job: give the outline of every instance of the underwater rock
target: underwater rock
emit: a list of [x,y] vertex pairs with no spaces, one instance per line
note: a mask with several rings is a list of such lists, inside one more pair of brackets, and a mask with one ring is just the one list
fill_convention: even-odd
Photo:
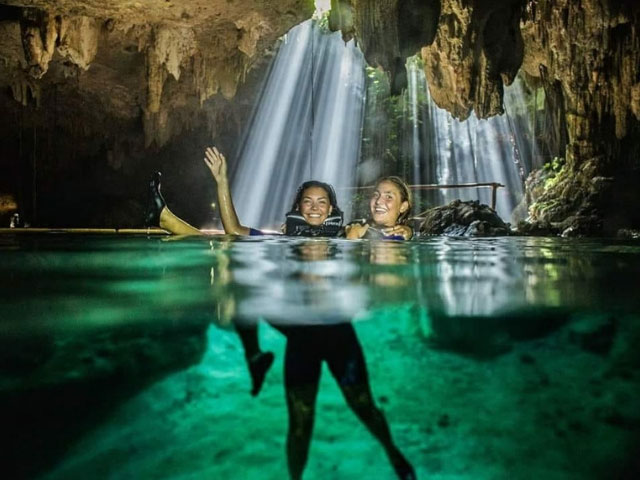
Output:
[[[431,333],[428,339],[431,347],[449,351],[479,359],[487,359],[499,356],[512,350],[516,342],[522,342],[546,337],[561,328],[570,319],[565,311],[554,309],[541,309],[535,312],[513,312],[509,314],[490,316],[462,316],[441,314],[434,310],[429,313],[431,320]],[[540,384],[549,383],[541,372],[539,380]],[[528,363],[530,359],[526,359],[523,363]]]
[[9,478],[31,478],[54,461],[80,435],[88,430],[124,401],[170,373],[199,362],[205,350],[208,321],[200,319],[176,324],[159,322],[155,325],[129,325],[121,329],[73,334],[43,335],[22,341],[6,335],[0,338],[0,358],[4,362],[0,379],[0,420],[4,442],[3,473]]
[[451,420],[448,414],[442,414],[439,418],[437,422],[437,423],[439,427],[444,428],[449,427],[451,424]]
[[630,378],[637,377],[640,370],[640,350],[637,345],[640,345],[640,317],[637,315],[627,315],[618,318],[618,328],[613,343],[609,357],[609,364],[606,372],[608,376],[615,376],[625,378]]
[[475,201],[467,201],[455,200],[449,204],[434,208],[427,211],[421,224],[418,229],[421,234],[426,235],[471,236],[502,236],[510,234],[509,225],[502,221],[495,211],[488,206]]
[[640,239],[640,230],[632,229],[619,229],[616,235],[617,238],[626,239]]
[[592,353],[603,355],[608,354],[612,347],[615,334],[617,330],[617,320],[613,317],[594,316],[586,318],[572,324],[569,330],[569,340],[583,349]]

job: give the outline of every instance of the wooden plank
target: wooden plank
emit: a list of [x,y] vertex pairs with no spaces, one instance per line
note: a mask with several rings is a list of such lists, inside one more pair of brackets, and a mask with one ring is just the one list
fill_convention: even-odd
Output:
[[151,235],[169,235],[168,231],[158,228],[130,229],[126,228],[122,229],[104,228],[30,228],[0,228],[0,234],[57,234],[61,233],[80,234],[128,234]]

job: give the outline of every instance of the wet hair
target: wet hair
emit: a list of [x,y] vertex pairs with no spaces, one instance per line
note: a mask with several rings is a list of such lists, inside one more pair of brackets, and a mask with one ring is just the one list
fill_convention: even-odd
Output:
[[[318,181],[306,181],[298,189],[295,196],[291,211],[286,214],[286,219],[284,233],[290,236],[315,237],[319,236],[324,237],[334,237],[338,235],[342,227],[343,219],[343,214],[337,205],[337,200],[335,192],[332,186],[326,183]],[[321,225],[309,225],[303,217],[299,213],[300,207],[305,189],[316,187],[323,189],[327,194],[331,208],[330,214]]]
[[337,204],[337,199],[335,191],[333,187],[329,184],[315,180],[311,180],[303,183],[298,189],[295,196],[291,209],[293,211],[299,210],[299,206],[302,200],[303,194],[306,189],[314,187],[318,187],[323,189],[328,194],[329,202],[333,210],[332,214],[336,214],[341,211]]
[[405,211],[400,213],[396,222],[398,224],[406,225],[409,219],[413,205],[412,200],[412,195],[408,185],[403,179],[397,176],[387,176],[379,178],[376,182],[376,187],[381,183],[386,181],[392,183],[397,187],[400,192],[401,196],[401,202],[408,201],[408,207]]

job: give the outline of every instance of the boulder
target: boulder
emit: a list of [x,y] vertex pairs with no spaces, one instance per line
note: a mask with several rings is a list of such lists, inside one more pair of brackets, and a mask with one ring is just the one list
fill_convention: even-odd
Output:
[[511,234],[509,225],[502,220],[495,211],[488,206],[475,201],[467,201],[455,200],[447,205],[433,208],[427,211],[418,230],[421,234],[426,235],[469,236],[502,236]]

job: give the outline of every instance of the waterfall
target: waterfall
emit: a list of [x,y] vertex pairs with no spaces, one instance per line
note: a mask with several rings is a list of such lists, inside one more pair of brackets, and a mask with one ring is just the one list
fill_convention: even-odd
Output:
[[284,37],[270,70],[234,165],[230,165],[233,195],[239,218],[243,224],[258,228],[278,228],[291,205],[296,188],[304,181],[314,179],[332,184],[337,190],[339,204],[349,218],[349,196],[344,188],[354,184],[356,163],[359,156],[361,132],[364,109],[364,72],[365,62],[362,54],[353,41],[344,43],[339,32],[329,33],[316,20],[309,20],[295,27]]

